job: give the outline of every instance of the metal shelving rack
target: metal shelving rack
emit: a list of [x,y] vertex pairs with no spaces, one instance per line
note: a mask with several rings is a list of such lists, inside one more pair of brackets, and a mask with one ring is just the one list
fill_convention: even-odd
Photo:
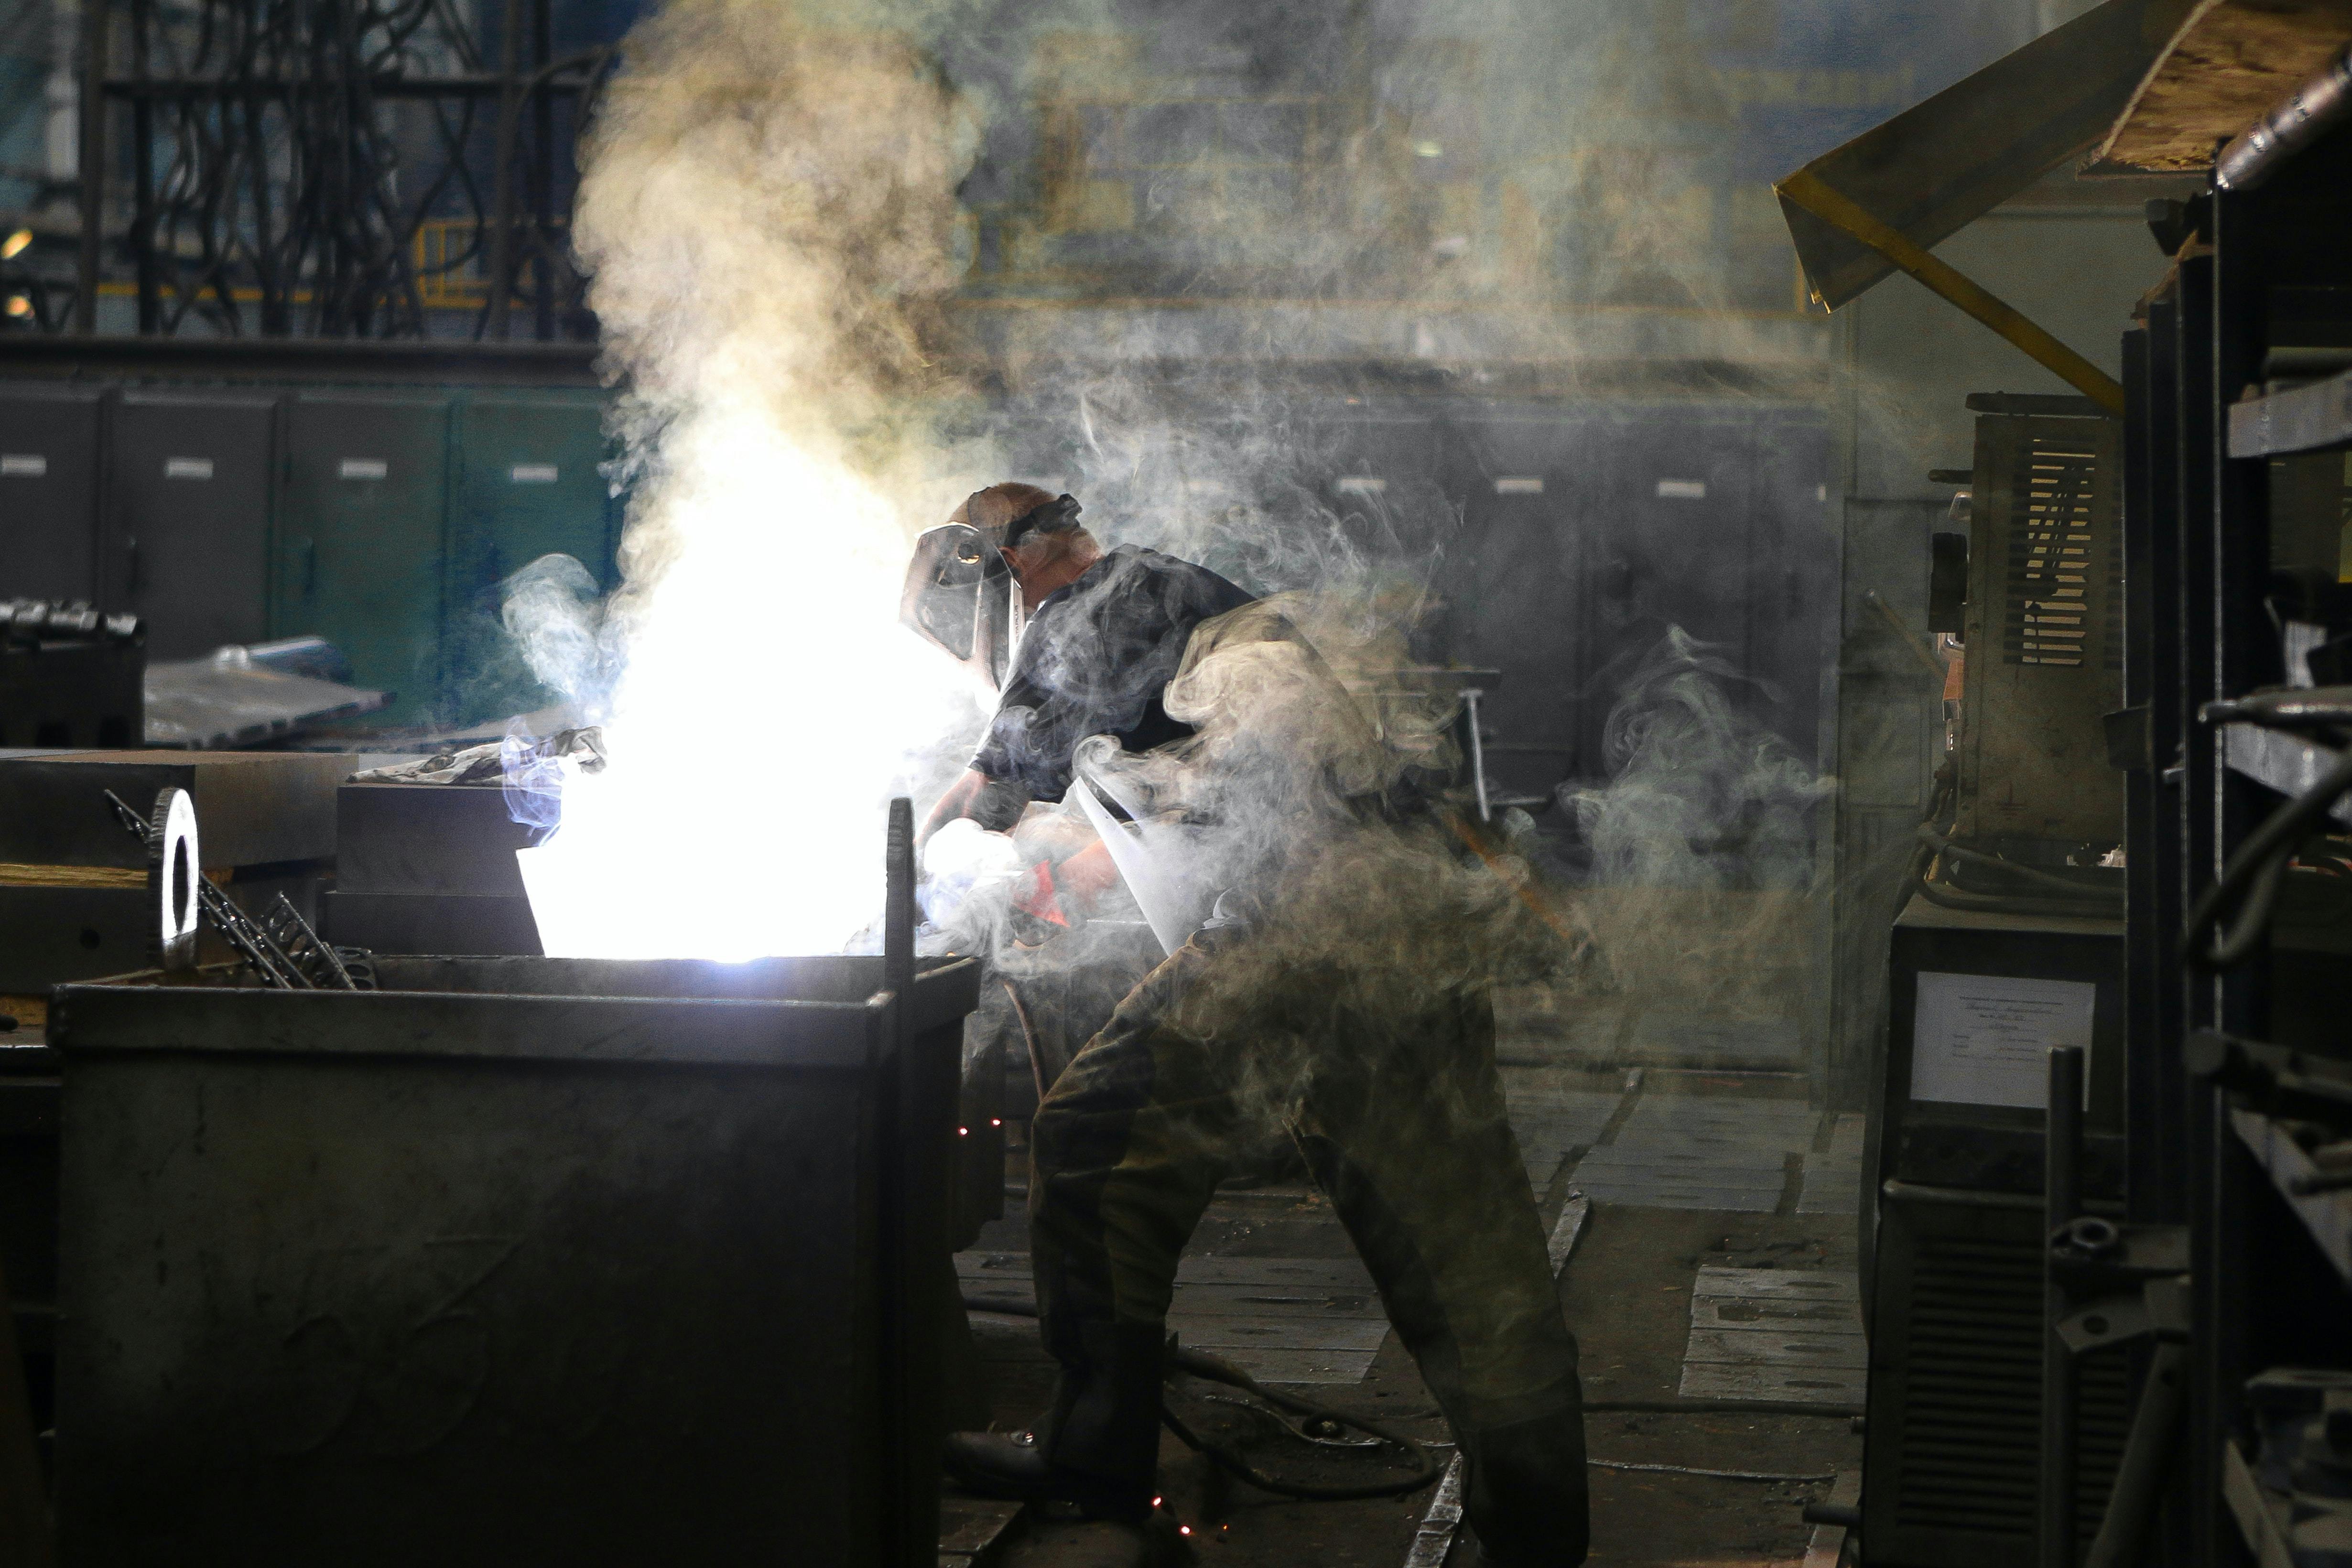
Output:
[[[2297,383],[2274,375],[2273,302],[2339,298],[2352,330],[2352,133],[2341,129],[2284,162],[2256,190],[2219,191],[2190,204],[2193,231],[2126,344],[2127,703],[2144,707],[2147,747],[2128,782],[2131,1207],[2134,1219],[2189,1224],[2192,1278],[2185,1464],[2159,1532],[2174,1562],[2207,1564],[2284,1562],[2280,1511],[2256,1483],[2241,1443],[2247,1377],[2271,1366],[2352,1367],[2352,1198],[2295,1190],[2311,1164],[2281,1119],[2326,1120],[2333,1089],[2302,1082],[2299,1051],[2346,1065],[2328,1081],[2352,1086],[2352,1033],[2342,1019],[2314,1033],[2331,996],[2352,1001],[2352,958],[2320,964],[2273,939],[2242,966],[2212,973],[2182,961],[2182,920],[2252,831],[2327,769],[2336,754],[2316,739],[2245,723],[2207,723],[2204,706],[2288,682],[2276,607],[2271,503],[2272,461],[2284,455],[2352,447],[2352,374]],[[2352,1093],[2347,1094],[2340,1124],[2352,1134]]]

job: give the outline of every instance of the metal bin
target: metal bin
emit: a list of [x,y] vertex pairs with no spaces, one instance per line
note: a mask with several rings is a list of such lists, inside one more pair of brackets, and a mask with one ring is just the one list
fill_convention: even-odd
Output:
[[259,1565],[679,1562],[929,1565],[936,1550],[939,1358],[956,1057],[979,977],[973,960],[930,963],[895,1001],[877,956],[707,962],[381,956],[375,992],[258,990],[213,970],[184,982],[152,975],[60,988],[49,1027],[64,1076],[58,1458],[60,1560],[74,1564],[229,1561]]

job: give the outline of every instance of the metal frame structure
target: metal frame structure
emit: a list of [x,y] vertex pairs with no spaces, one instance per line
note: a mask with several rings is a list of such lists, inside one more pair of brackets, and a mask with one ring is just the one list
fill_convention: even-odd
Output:
[[[2347,1365],[2352,1354],[2344,1328],[2352,1284],[2336,1200],[2299,1192],[2269,1130],[2279,1116],[2352,1126],[2352,1090],[2297,1092],[2286,1059],[2352,1085],[2341,1030],[2342,959],[2307,955],[2277,931],[2242,963],[2213,969],[2193,960],[2210,931],[2183,935],[2184,914],[2215,883],[2252,833],[2334,757],[2333,747],[2297,738],[2304,771],[2282,770],[2210,706],[2288,682],[2281,579],[2273,572],[2270,461],[2285,454],[2352,448],[2352,421],[2277,423],[2269,407],[2312,392],[2276,387],[2281,291],[2352,289],[2352,137],[2340,130],[2293,161],[2259,190],[2218,190],[2187,213],[2175,272],[2147,302],[2143,325],[2126,336],[2127,701],[2146,706],[2146,748],[2129,776],[2132,1213],[2139,1220],[2189,1224],[2191,1274],[2185,1489],[2170,1501],[2159,1538],[2175,1543],[2172,1560],[2211,1564],[2270,1560],[2284,1541],[2265,1536],[2263,1506],[2238,1448],[2249,1375],[2275,1365]],[[2334,1001],[2337,1021],[2312,1034]]]
[[[569,215],[559,156],[585,120],[614,56],[611,46],[556,55],[550,0],[508,0],[493,52],[450,0],[213,0],[169,9],[158,0],[87,0],[82,101],[81,244],[71,320],[77,332],[93,334],[106,257],[110,132],[131,184],[125,248],[134,273],[140,333],[169,336],[194,319],[216,334],[385,339],[425,338],[433,308],[471,308],[474,338],[509,339],[517,303],[527,306],[537,340],[594,336],[568,250]],[[44,307],[45,326],[65,325]]]

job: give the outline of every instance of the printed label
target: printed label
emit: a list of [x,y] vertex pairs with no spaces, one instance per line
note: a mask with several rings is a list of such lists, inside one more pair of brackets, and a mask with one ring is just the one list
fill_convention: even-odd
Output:
[[510,468],[510,482],[517,484],[552,484],[558,481],[560,476],[558,465],[543,464],[517,464]]
[[212,459],[202,457],[168,457],[164,465],[164,477],[168,480],[210,480],[214,476],[214,463]]
[[1656,485],[1655,494],[1660,498],[1704,499],[1708,492],[1705,481],[1673,479],[1660,479]]
[[385,460],[373,458],[343,458],[339,465],[339,477],[347,480],[365,480],[379,481],[387,477],[389,465]]
[[0,454],[0,477],[37,477],[46,476],[47,466],[45,454]]
[[2085,1051],[2084,1092],[2087,1101],[2096,988],[2093,983],[1984,975],[1923,972],[1918,975],[1914,1034],[1911,1095],[1914,1100],[2030,1108],[2045,1108],[2048,1095],[2048,1050],[2060,1046],[2078,1046]]
[[1385,492],[1386,483],[1384,477],[1352,476],[1340,477],[1335,481],[1335,489],[1341,494],[1378,495]]
[[1493,486],[1497,495],[1542,495],[1546,486],[1541,476],[1505,476],[1496,478]]

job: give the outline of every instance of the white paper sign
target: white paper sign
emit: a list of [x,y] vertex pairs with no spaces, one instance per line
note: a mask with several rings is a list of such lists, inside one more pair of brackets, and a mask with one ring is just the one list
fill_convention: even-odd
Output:
[[1914,1031],[1911,1095],[1914,1100],[2033,1108],[2047,1106],[2049,1049],[2077,1045],[2084,1051],[2084,1093],[2087,1101],[2096,988],[2094,983],[1923,971],[1918,975]]

